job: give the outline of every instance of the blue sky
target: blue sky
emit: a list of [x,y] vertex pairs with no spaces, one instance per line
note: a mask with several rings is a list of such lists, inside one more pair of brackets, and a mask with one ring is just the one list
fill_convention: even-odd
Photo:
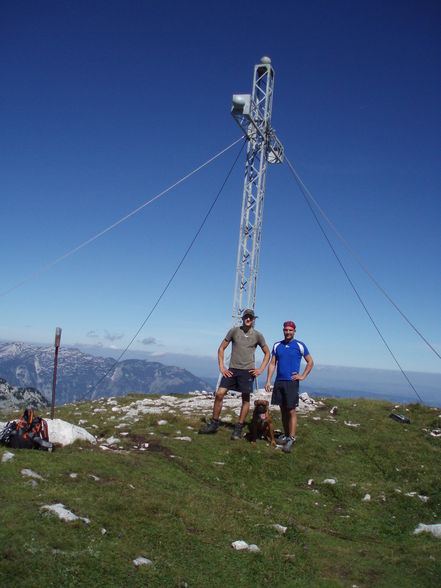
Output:
[[[239,138],[240,132],[230,115],[232,93],[251,93],[253,65],[269,54],[276,72],[272,122],[292,164],[319,203],[382,286],[437,350],[441,349],[440,221],[441,217],[441,3],[434,1],[397,1],[223,2],[219,4],[127,1],[26,1],[2,2],[0,19],[1,101],[0,176],[1,208],[0,255],[3,292],[121,218]],[[62,344],[124,348],[154,305],[207,212],[241,146],[235,147],[188,181],[63,262],[0,298],[0,339],[52,343],[56,325],[63,328]],[[268,170],[256,309],[259,327],[270,345],[281,336],[281,323],[288,319],[297,321],[297,338],[305,341],[318,364],[389,368],[396,367],[352,291],[316,225],[285,164]],[[231,319],[245,156],[243,152],[229,181],[185,263],[132,347],[150,357],[170,353],[214,357]],[[441,372],[441,363],[378,292],[333,235],[329,236],[388,343],[405,370]]]

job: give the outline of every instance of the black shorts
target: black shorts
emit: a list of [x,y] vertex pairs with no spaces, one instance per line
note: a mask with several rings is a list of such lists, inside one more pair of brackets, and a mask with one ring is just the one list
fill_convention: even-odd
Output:
[[223,376],[220,382],[219,387],[249,395],[253,392],[254,380],[256,379],[250,374],[249,370],[246,370],[234,368],[227,368],[234,374],[230,377]]
[[299,404],[299,380],[283,380],[277,381],[277,379],[274,385],[271,402],[272,405],[279,405],[283,407],[291,409],[293,408],[297,408]]

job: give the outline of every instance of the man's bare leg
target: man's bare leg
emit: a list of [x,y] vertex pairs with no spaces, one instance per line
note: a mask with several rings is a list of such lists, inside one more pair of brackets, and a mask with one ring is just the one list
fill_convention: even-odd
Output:
[[289,424],[289,414],[288,409],[281,405],[280,408],[281,412],[281,416],[284,433],[285,436],[289,436],[290,427]]
[[293,409],[289,409],[289,433],[290,437],[295,438],[296,434],[297,424],[297,415],[296,410],[294,407]]
[[242,425],[245,423],[245,420],[249,411],[250,405],[250,394],[248,394],[242,393],[242,404],[240,413],[239,418],[239,424]]
[[227,388],[218,388],[217,392],[216,392],[213,410],[213,420],[218,421],[221,413],[223,402],[224,397],[228,390]]
[[295,408],[291,409],[281,406],[281,414],[284,431],[285,436],[296,437],[297,421],[297,414]]
[[225,395],[228,390],[225,388],[219,388],[216,393],[215,398],[213,409],[213,416],[211,421],[205,426],[198,430],[200,434],[213,434],[217,433],[219,425],[219,419],[222,409],[223,399]]

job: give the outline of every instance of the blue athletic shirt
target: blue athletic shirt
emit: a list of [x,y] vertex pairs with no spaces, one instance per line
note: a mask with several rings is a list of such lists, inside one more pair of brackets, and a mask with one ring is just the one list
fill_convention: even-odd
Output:
[[272,356],[276,356],[277,366],[276,380],[291,380],[293,372],[299,373],[301,361],[302,357],[308,356],[309,352],[306,346],[303,342],[294,339],[291,342],[287,343],[283,340],[274,344],[272,351]]

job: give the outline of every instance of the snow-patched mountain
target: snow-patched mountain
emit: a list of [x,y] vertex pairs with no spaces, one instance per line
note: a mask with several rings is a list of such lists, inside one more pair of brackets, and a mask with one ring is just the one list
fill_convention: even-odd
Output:
[[[155,394],[170,393],[185,393],[196,390],[210,389],[208,384],[184,369],[155,362],[131,359],[121,361],[113,368],[116,361],[112,358],[96,357],[83,353],[77,349],[60,347],[58,359],[56,394],[56,404],[63,404],[83,399],[93,399],[104,396],[121,396],[131,392]],[[0,343],[0,376],[14,386],[38,388],[47,399],[51,400],[54,362],[54,346],[38,347],[30,344],[13,342],[15,343]],[[95,386],[108,371],[108,376],[97,386]]]
[[19,388],[9,385],[7,381],[0,377],[0,412],[9,412],[26,408],[27,407],[31,407],[35,409],[40,409],[49,405],[49,403],[38,390],[32,387]]

